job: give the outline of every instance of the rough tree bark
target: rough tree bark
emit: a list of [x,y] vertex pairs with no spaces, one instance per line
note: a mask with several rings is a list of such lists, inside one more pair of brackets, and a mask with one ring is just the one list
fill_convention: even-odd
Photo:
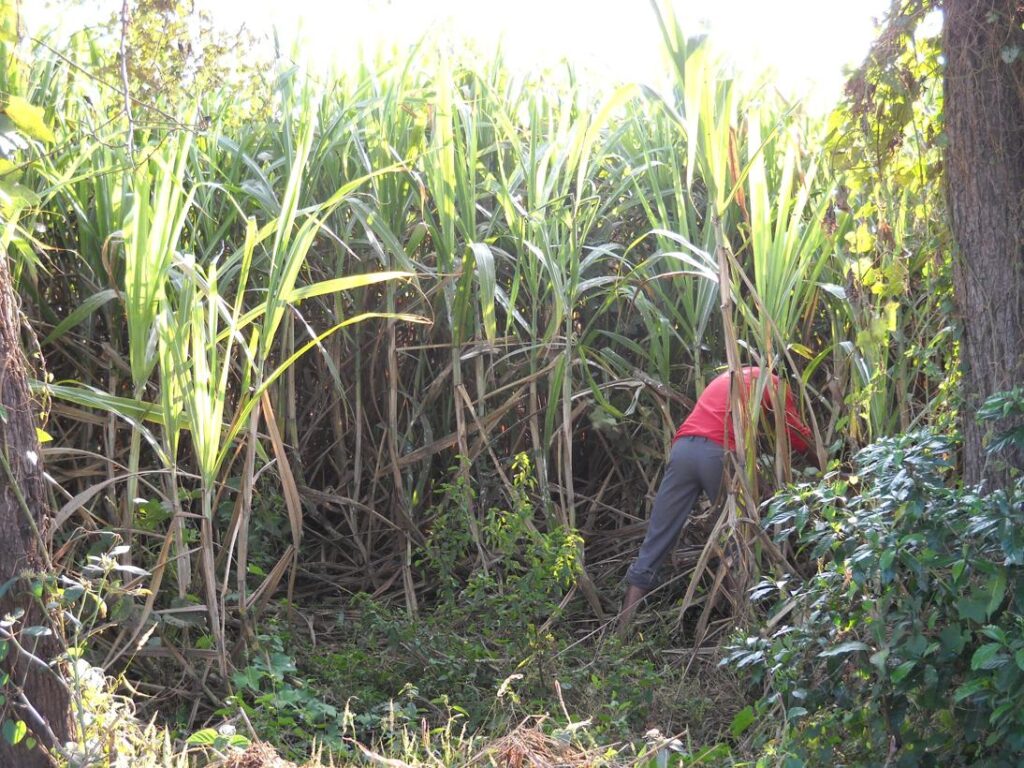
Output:
[[[985,428],[974,419],[977,409],[989,394],[1024,384],[1024,32],[1024,5],[1018,0],[946,0],[944,42],[946,57],[944,109],[947,139],[946,180],[952,227],[957,247],[954,269],[954,290],[963,327],[961,350],[965,399],[963,414],[965,481],[971,484],[985,479],[992,487],[1007,483],[1007,465],[986,460],[984,449]],[[1022,467],[1021,455],[1009,457],[1011,463]]]
[[[41,465],[31,459],[40,454],[33,405],[27,383],[25,359],[21,349],[19,312],[9,273],[6,254],[0,252],[0,455],[0,530],[4,539],[0,543],[0,585],[14,579],[0,600],[0,616],[12,613],[17,607],[26,610],[25,617],[14,627],[46,623],[45,618],[27,595],[24,574],[42,571],[45,565],[45,550],[40,535],[48,508]],[[42,744],[49,745],[54,735],[61,743],[68,739],[69,699],[65,685],[36,661],[10,647],[0,669],[10,675],[10,683],[0,688],[7,701],[0,708],[0,720],[8,719],[25,721],[31,735]],[[0,736],[0,766],[40,767],[52,764],[42,749],[27,750],[25,740],[14,746]],[[22,636],[20,640],[39,659],[49,662],[61,651],[57,637],[30,638]]]

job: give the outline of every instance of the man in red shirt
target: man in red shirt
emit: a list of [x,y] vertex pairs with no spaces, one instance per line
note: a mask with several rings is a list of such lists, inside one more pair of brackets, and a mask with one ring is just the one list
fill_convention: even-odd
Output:
[[[723,473],[723,461],[726,450],[735,451],[736,445],[732,429],[731,396],[732,373],[727,371],[711,381],[700,396],[692,412],[676,433],[665,473],[655,499],[647,532],[637,557],[628,570],[626,580],[628,585],[620,618],[620,629],[628,626],[638,601],[657,584],[660,566],[674,546],[701,491],[713,502],[718,501]],[[791,393],[787,390],[785,401],[785,426],[791,445],[801,452],[809,452],[812,441],[811,432],[800,419]],[[751,389],[758,390],[761,371],[756,367],[744,367],[742,371],[741,397],[749,396]],[[779,382],[775,374],[768,374],[769,380],[760,384],[763,388],[762,408],[770,412],[778,392]]]

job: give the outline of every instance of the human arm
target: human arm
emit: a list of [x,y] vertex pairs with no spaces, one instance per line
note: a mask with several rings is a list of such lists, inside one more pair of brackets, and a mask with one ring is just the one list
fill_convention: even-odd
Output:
[[801,419],[791,392],[787,389],[785,399],[785,417],[787,434],[792,447],[798,451],[813,456],[813,436],[811,431]]

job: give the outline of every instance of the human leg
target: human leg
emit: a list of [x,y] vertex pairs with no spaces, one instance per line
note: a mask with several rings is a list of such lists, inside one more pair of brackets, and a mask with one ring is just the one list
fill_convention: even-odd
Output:
[[692,451],[692,459],[694,463],[694,470],[699,478],[701,486],[711,504],[718,502],[722,490],[724,469],[725,449],[711,441],[705,441],[697,450]]
[[627,572],[626,582],[647,592],[655,585],[659,568],[675,543],[701,490],[701,485],[695,459],[699,456],[698,438],[680,438],[673,446],[667,466],[655,500],[645,537],[637,557]]
[[701,438],[682,438],[674,444],[662,483],[657,494],[645,538],[637,558],[628,570],[626,578],[628,584],[619,618],[619,633],[623,634],[631,622],[639,601],[657,583],[657,575],[662,563],[674,546],[700,492],[704,490],[712,501],[717,499],[721,483],[724,449],[711,441]]

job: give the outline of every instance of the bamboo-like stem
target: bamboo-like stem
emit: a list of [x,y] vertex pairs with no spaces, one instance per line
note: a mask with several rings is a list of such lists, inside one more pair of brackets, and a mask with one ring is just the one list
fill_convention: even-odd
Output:
[[218,667],[222,678],[226,678],[228,672],[227,665],[227,650],[221,616],[219,601],[215,563],[215,545],[213,533],[213,503],[214,488],[205,484],[201,491],[202,507],[202,517],[200,523],[200,560],[202,569],[210,631],[213,637]]

